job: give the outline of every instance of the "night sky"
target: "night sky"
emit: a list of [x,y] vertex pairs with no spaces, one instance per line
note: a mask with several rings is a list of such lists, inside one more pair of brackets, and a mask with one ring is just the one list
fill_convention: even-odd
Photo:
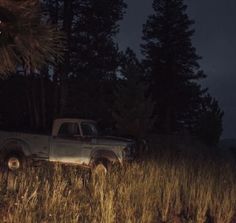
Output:
[[[190,18],[195,20],[194,28],[196,32],[193,38],[193,44],[196,48],[198,54],[203,57],[200,62],[201,68],[204,70],[208,77],[202,84],[208,87],[212,96],[216,97],[225,113],[224,120],[224,127],[223,138],[236,138],[236,12],[236,0],[187,0],[185,1],[188,6],[188,13]],[[129,46],[140,56],[140,47],[142,32],[142,26],[145,22],[148,15],[152,14],[152,0],[126,0],[128,8],[121,24],[121,28],[118,40],[122,50]]]

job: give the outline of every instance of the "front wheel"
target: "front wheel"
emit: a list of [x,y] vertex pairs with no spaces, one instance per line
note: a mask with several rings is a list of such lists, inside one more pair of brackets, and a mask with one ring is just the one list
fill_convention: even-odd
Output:
[[93,169],[93,171],[92,169],[94,175],[101,176],[106,176],[107,174],[110,170],[111,165],[110,161],[103,159],[102,160],[98,160],[94,162]]

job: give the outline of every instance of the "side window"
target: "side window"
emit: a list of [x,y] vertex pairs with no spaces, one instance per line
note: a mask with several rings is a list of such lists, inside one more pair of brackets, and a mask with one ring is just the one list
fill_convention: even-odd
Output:
[[58,133],[58,136],[64,138],[71,138],[76,135],[80,135],[79,127],[78,127],[77,123],[71,123],[67,122],[69,123],[64,123],[62,124]]

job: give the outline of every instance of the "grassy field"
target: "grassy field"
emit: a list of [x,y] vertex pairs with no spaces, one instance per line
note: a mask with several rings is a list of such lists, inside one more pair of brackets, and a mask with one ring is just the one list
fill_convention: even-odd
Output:
[[236,212],[236,183],[234,162],[229,158],[223,158],[217,155],[213,157],[206,154],[196,154],[177,151],[173,152],[162,152],[151,158],[146,158],[146,160],[122,167],[116,167],[106,176],[97,178],[75,167],[68,167],[56,165],[48,165],[41,167],[30,168],[18,173],[2,173],[0,177],[0,222],[15,223],[26,223],[31,222],[36,223],[59,222],[71,223],[75,222],[104,223],[118,222],[123,223],[148,223],[163,222],[178,223],[182,222],[203,223],[229,223],[234,222],[234,216]]

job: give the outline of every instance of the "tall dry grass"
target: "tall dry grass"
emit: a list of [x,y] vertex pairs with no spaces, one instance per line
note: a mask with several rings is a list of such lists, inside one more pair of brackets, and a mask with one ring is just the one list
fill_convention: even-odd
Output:
[[44,166],[25,170],[16,174],[10,173],[2,173],[0,177],[0,222],[14,223],[21,222],[45,223],[49,222],[62,223],[84,222],[93,223],[110,223],[114,222],[129,223],[148,223],[163,222],[178,223],[182,222],[203,223],[231,223],[236,212],[236,182],[234,165],[231,161],[219,158],[209,159],[204,156],[191,156],[186,153],[164,154],[158,154],[155,159],[149,159],[145,161],[122,167],[116,167],[106,176],[92,177],[85,171],[81,172],[79,168],[45,164]]

